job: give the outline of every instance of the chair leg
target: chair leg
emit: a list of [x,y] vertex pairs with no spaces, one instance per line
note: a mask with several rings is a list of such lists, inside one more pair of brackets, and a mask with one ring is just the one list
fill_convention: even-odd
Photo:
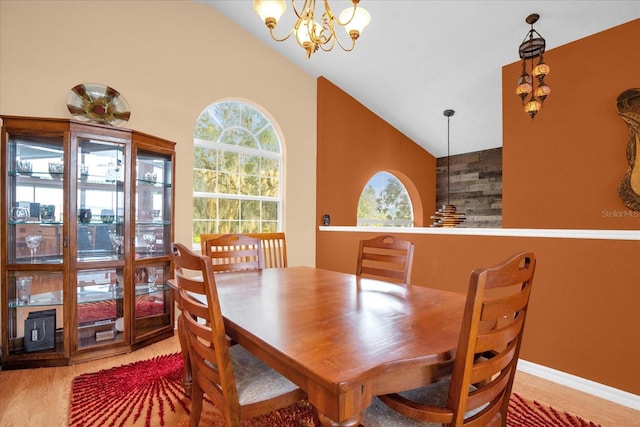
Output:
[[190,423],[190,427],[198,427],[201,415],[203,404],[203,391],[199,384],[198,384],[196,380],[193,384],[191,391],[191,398],[192,406],[191,404]]
[[183,357],[183,386],[185,390],[185,394],[190,397],[192,390],[192,380],[191,363],[189,353],[189,344],[188,340],[186,336],[186,328],[182,314],[178,318],[178,335]]

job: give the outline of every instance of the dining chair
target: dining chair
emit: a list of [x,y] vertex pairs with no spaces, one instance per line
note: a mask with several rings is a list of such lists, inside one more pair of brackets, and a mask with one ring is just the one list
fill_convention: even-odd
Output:
[[263,269],[262,245],[260,239],[240,234],[226,234],[221,236],[205,240],[202,244],[203,254],[210,258],[215,272],[259,269]]
[[305,393],[294,384],[258,359],[240,345],[230,346],[226,334],[216,286],[213,264],[207,256],[197,255],[180,243],[172,243],[172,251],[175,269],[175,278],[181,303],[182,311],[178,319],[178,331],[181,335],[181,343],[186,342],[192,375],[190,427],[197,427],[201,416],[204,393],[222,413],[225,420],[225,426],[239,427],[241,421],[288,406],[305,397]]
[[[284,232],[266,232],[262,233],[241,233],[245,236],[259,238],[261,241],[262,248],[263,268],[284,268],[288,267],[287,254],[286,236]],[[212,238],[220,237],[224,234],[202,233],[200,234],[201,248],[201,253],[205,254],[206,252],[204,242]]]
[[263,260],[263,268],[287,268],[287,256],[286,237],[284,232],[273,232],[271,233],[257,233],[249,234],[249,236],[260,238],[262,244]]
[[414,245],[412,242],[401,239],[391,235],[382,235],[366,240],[360,240],[359,247],[356,275],[388,281],[406,284],[410,283],[413,260]]
[[445,426],[506,426],[508,406],[518,358],[536,263],[534,253],[521,251],[494,267],[475,269],[471,274],[461,331],[450,378],[444,379],[424,387],[403,392],[379,396],[365,412],[362,424],[367,427],[396,426],[425,426],[439,423]]

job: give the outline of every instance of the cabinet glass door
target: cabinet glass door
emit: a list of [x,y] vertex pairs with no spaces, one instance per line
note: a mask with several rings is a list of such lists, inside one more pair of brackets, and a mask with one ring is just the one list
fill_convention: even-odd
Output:
[[4,353],[10,357],[16,356],[29,360],[43,357],[43,353],[55,357],[65,358],[63,294],[64,285],[63,264],[63,218],[65,206],[64,184],[65,180],[64,137],[62,133],[55,135],[50,132],[45,135],[25,135],[14,133],[7,133],[6,158],[7,172],[5,192],[8,222],[6,226],[6,267],[1,280],[6,287],[4,296],[6,305],[0,309],[6,311],[5,340],[7,348]]
[[124,297],[125,293],[123,273],[122,268],[103,268],[105,269],[82,270],[77,273],[77,345],[78,350],[104,344],[125,343],[125,332]]
[[125,204],[124,184],[125,174],[125,145],[86,138],[78,138],[77,169],[77,204],[76,208],[77,220],[77,260],[86,262],[110,259],[123,259],[125,239],[124,226]]
[[171,325],[171,310],[173,310],[173,304],[170,295],[170,290],[166,284],[169,277],[169,272],[170,264],[167,262],[155,262],[150,264],[146,263],[142,266],[136,267],[135,272],[136,279],[134,307],[135,317],[135,337],[136,341],[142,339],[149,334],[153,334],[160,328]]
[[9,135],[8,156],[7,205],[9,209],[8,246],[8,263],[25,264],[62,263],[63,247],[63,228],[64,194],[63,185],[65,174],[64,161],[63,136],[42,137]]
[[31,354],[36,357],[43,352],[65,353],[63,334],[64,315],[63,310],[63,272],[51,272],[16,270],[8,273],[8,323],[7,327],[8,337],[8,354],[13,356]]
[[172,232],[172,157],[139,149],[136,154],[135,177],[135,202],[135,300],[134,305],[135,321],[134,340],[139,341],[163,328],[171,327],[172,301],[169,287],[165,284],[169,278],[171,265],[170,248]]
[[171,243],[165,236],[171,236],[171,214],[172,168],[171,159],[153,153],[139,152],[136,161],[136,196],[135,205],[136,243],[136,258],[145,258],[168,255]]

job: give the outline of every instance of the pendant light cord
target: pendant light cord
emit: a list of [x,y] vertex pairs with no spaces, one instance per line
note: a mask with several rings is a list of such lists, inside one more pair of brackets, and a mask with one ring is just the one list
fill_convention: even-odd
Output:
[[447,119],[447,205],[451,204],[450,203],[450,116],[448,116]]

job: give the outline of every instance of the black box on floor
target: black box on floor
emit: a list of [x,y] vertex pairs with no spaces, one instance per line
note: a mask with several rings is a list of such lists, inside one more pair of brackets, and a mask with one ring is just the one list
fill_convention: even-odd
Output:
[[56,309],[46,310],[31,312],[25,320],[24,335],[24,352],[30,352],[55,348],[56,320]]

